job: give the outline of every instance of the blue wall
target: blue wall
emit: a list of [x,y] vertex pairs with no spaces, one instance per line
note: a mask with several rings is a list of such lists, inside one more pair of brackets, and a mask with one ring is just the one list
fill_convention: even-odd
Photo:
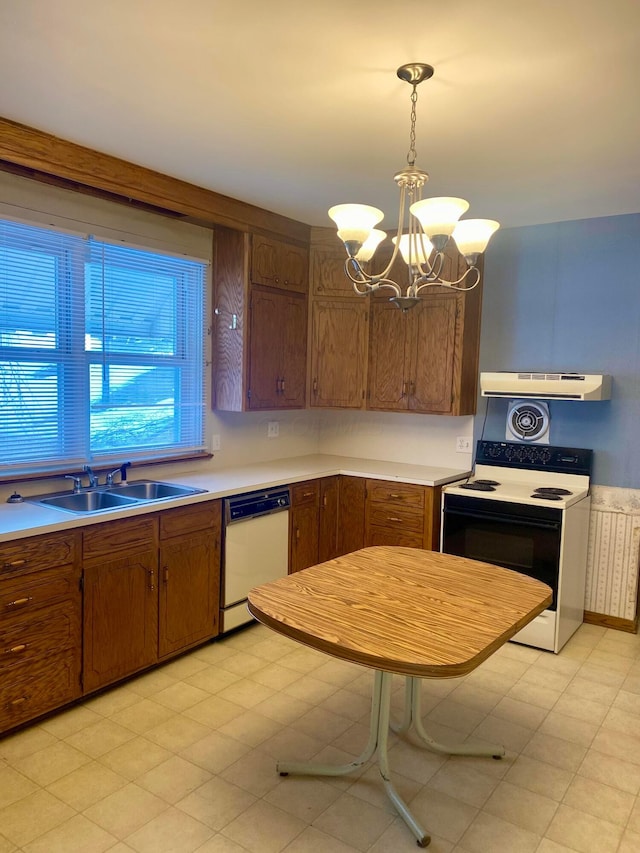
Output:
[[[620,216],[500,230],[495,234],[486,256],[480,358],[481,371],[510,370],[561,372],[608,373],[613,376],[612,399],[600,402],[550,402],[550,442],[555,445],[592,448],[594,452],[594,484],[640,489],[640,214]],[[504,440],[507,400],[481,398],[475,423],[476,437]]]

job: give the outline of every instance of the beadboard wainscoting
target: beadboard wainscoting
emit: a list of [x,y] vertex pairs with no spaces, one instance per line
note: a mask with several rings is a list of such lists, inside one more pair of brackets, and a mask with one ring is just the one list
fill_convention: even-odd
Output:
[[585,621],[606,625],[629,631],[637,630],[638,579],[640,555],[640,490],[600,486],[593,486],[591,512],[585,602]]

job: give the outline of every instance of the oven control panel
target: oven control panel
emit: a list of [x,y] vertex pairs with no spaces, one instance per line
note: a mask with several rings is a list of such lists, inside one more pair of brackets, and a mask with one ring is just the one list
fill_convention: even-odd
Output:
[[476,455],[476,464],[506,467],[591,476],[593,451],[589,449],[572,448],[499,441],[478,440]]

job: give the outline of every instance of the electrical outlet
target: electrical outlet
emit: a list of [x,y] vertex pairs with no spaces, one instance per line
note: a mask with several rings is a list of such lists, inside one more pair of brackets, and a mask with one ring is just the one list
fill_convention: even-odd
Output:
[[471,452],[471,438],[464,436],[458,436],[456,440],[456,452]]
[[267,438],[274,438],[279,436],[279,421],[270,421],[267,425]]
[[211,452],[219,451],[221,448],[221,436],[218,434],[211,436]]

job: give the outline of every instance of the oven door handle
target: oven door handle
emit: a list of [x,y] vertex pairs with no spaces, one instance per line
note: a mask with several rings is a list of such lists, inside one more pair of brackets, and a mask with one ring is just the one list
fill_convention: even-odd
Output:
[[463,518],[492,521],[501,523],[547,530],[560,530],[561,526],[561,522],[557,522],[529,519],[521,517],[507,517],[500,514],[486,513],[475,511],[461,511],[445,508],[443,517],[452,516]]

